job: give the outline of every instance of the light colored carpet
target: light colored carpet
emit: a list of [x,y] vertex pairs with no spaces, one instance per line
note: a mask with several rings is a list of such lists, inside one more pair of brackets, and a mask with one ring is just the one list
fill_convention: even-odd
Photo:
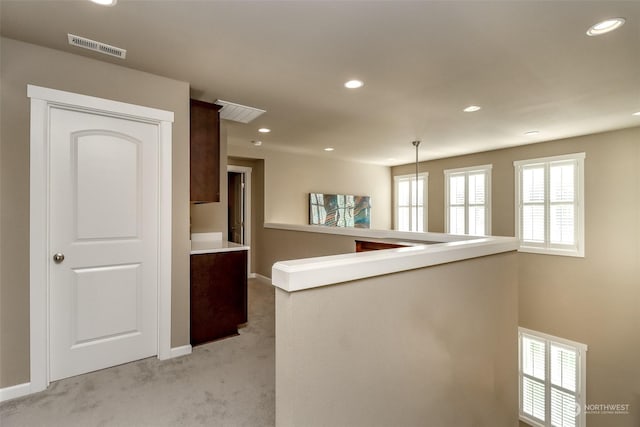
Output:
[[0,404],[0,423],[1,427],[24,426],[199,426],[273,426],[275,422],[275,352],[274,291],[272,286],[256,280],[249,280],[249,323],[237,336],[195,347],[191,355],[165,361],[151,358],[54,382],[46,391]]

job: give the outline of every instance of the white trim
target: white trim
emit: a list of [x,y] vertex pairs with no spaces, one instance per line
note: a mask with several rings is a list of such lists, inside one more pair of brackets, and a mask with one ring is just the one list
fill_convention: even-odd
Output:
[[248,279],[255,279],[257,277],[256,274],[257,273],[249,273],[248,275]]
[[[227,165],[227,172],[235,172],[244,174],[245,181],[244,196],[245,194],[244,207],[244,216],[243,220],[244,238],[242,245],[251,247],[251,197],[252,199],[251,178],[252,168],[248,167],[232,165]],[[247,271],[251,272],[251,249],[249,249],[247,256]]]
[[513,162],[514,166],[519,166],[530,165],[538,163],[554,162],[559,161],[568,160],[585,159],[586,155],[585,151],[580,153],[577,153],[562,155],[540,158],[531,159],[515,161]]
[[32,391],[31,383],[25,383],[3,388],[0,389],[0,402],[2,402],[13,399],[28,395],[36,391]]
[[[398,203],[398,185],[400,180],[407,180],[405,179],[415,180],[416,174],[404,174],[402,175],[397,175],[393,176],[394,184],[393,200],[394,218],[394,230],[398,230],[398,212],[399,208]],[[424,178],[423,191],[423,228],[424,232],[428,231],[428,194],[429,172],[420,172],[417,179]],[[410,218],[409,223],[412,224],[411,215],[415,208],[413,204],[410,206]],[[414,198],[412,193],[410,198]]]
[[48,109],[46,101],[32,98],[30,125],[31,132],[30,141],[30,292],[30,374],[31,393],[46,390],[49,383],[48,363],[49,359],[48,308],[48,289],[49,275],[46,261],[49,253],[48,224],[49,211],[48,178],[49,174],[48,165],[49,154],[47,137]]
[[160,124],[159,179],[159,260],[158,270],[159,275],[158,292],[158,359],[163,360],[171,357],[171,309],[172,241],[172,124],[163,120]]
[[292,292],[388,274],[489,255],[517,250],[518,242],[514,237],[482,237],[480,238],[469,238],[465,241],[461,241],[436,244],[418,244],[400,248],[311,258],[276,262],[272,268],[272,283],[283,290]]
[[548,341],[551,341],[562,344],[567,346],[576,348],[582,351],[588,351],[588,345],[567,339],[536,331],[522,327],[518,327],[519,332],[528,335],[535,337],[541,338]]
[[449,223],[450,213],[450,195],[449,188],[451,176],[459,174],[465,176],[465,230],[468,234],[469,223],[468,219],[469,207],[469,192],[468,177],[471,172],[483,172],[485,177],[485,201],[484,205],[485,211],[485,235],[491,235],[492,215],[492,187],[491,178],[492,164],[478,166],[444,170],[445,182],[445,232],[450,233],[450,227]]
[[170,354],[169,358],[174,358],[183,356],[188,355],[192,353],[192,346],[190,345],[183,345],[185,346],[174,347],[170,349]]
[[155,124],[159,127],[159,199],[158,204],[159,216],[158,233],[159,237],[158,260],[158,359],[171,358],[171,248],[172,172],[171,168],[172,150],[172,129],[173,113],[166,111],[30,85],[27,85],[27,96],[31,98],[30,175],[30,366],[31,371],[30,388],[31,393],[46,389],[49,383],[49,235],[49,141],[48,137],[49,121],[49,112],[52,107],[61,107],[116,117],[139,120]]
[[55,104],[61,106],[67,106],[75,108],[80,106],[84,110],[86,110],[103,113],[112,113],[117,116],[122,117],[130,117],[149,121],[157,123],[162,122],[174,122],[174,113],[169,111],[137,105],[64,91],[31,85],[27,85],[27,96],[30,98],[44,100],[51,104]]
[[[584,161],[587,155],[583,152],[526,160],[514,161],[514,177],[515,225],[515,236],[521,242],[518,252],[577,257],[585,257],[585,207],[584,178]],[[555,244],[550,244],[548,235],[549,221],[548,205],[549,185],[548,169],[551,163],[563,162],[564,161],[574,161],[576,165],[574,172],[575,198],[575,246]],[[522,215],[521,211],[522,205],[521,178],[523,166],[543,165],[545,169],[545,241],[540,243],[528,242],[522,242]]]
[[446,174],[450,174],[463,173],[476,171],[483,170],[492,170],[492,164],[487,164],[485,165],[481,165],[477,166],[467,167],[451,169],[447,169],[443,171]]
[[268,284],[272,284],[272,282],[271,278],[267,277],[257,273],[252,273],[255,279]]

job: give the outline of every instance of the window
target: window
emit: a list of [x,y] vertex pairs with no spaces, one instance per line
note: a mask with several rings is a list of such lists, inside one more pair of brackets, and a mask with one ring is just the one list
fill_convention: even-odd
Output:
[[514,162],[516,195],[516,235],[520,240],[520,251],[530,252],[584,257],[584,163],[585,153],[578,153],[562,156]]
[[402,231],[416,231],[421,232],[426,231],[427,217],[427,199],[428,173],[422,173],[418,175],[417,188],[416,185],[416,175],[394,176],[395,190],[395,229]]
[[484,165],[475,167],[459,169],[445,170],[445,232],[455,234],[489,235],[491,231],[491,169],[492,165]]
[[586,417],[583,409],[586,401],[586,345],[559,338],[522,328],[519,328],[519,415],[521,420],[535,426],[574,427],[585,427]]

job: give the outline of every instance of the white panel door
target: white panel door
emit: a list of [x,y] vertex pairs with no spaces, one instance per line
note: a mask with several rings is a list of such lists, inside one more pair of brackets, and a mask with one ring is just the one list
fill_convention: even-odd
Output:
[[[50,379],[55,380],[151,356],[157,354],[158,266],[158,184],[159,128],[155,124],[53,107],[50,111],[50,279]],[[64,255],[64,260],[54,259],[56,254]]]

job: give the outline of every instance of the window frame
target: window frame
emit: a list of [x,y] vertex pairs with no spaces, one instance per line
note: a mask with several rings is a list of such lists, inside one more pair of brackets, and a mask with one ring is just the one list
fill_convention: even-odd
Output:
[[[576,366],[576,390],[575,395],[577,403],[581,409],[577,414],[575,420],[576,427],[586,427],[586,415],[585,411],[586,399],[586,353],[588,350],[588,345],[558,337],[521,327],[518,327],[518,378],[519,400],[519,420],[536,427],[551,427],[551,388],[565,390],[551,384],[550,365],[550,349],[552,344],[559,347],[563,347],[575,351],[577,355]],[[522,341],[523,335],[539,341],[543,341],[545,346],[545,378],[544,382],[545,390],[545,417],[546,421],[542,422],[538,419],[534,418],[523,412],[523,389],[522,385],[524,376],[522,362]],[[534,380],[540,382],[539,378]]]
[[[445,182],[445,233],[450,233],[450,180],[451,176],[464,175],[465,179],[465,200],[464,204],[465,216],[465,235],[469,235],[469,187],[468,183],[469,179],[469,175],[475,172],[483,172],[485,177],[485,202],[484,202],[485,214],[485,236],[491,235],[491,206],[492,202],[491,193],[491,178],[492,164],[444,170]],[[482,205],[473,205],[477,207]]]
[[[585,236],[584,215],[585,209],[584,186],[584,161],[587,155],[583,152],[540,158],[514,161],[515,189],[515,236],[520,241],[519,252],[578,257],[585,257]],[[550,183],[549,176],[550,167],[552,163],[561,163],[564,162],[574,162],[575,166],[574,171],[574,245],[568,245],[550,242],[550,208],[551,204],[549,190]],[[523,216],[522,172],[525,167],[539,164],[544,166],[544,231],[544,241],[540,243],[524,241],[522,237]]]
[[[416,173],[412,174],[394,175],[394,229],[398,231],[399,207],[398,203],[399,199],[398,195],[399,191],[399,183],[404,180],[409,180],[410,184],[416,177]],[[418,179],[422,178],[424,180],[423,187],[423,228],[422,232],[428,232],[428,184],[429,172],[420,172],[418,175]],[[413,222],[412,220],[415,209],[415,205],[411,202],[409,206],[410,215],[409,220],[410,227]],[[414,196],[412,193],[409,198],[412,200]],[[417,230],[409,230],[407,231],[418,232]]]

